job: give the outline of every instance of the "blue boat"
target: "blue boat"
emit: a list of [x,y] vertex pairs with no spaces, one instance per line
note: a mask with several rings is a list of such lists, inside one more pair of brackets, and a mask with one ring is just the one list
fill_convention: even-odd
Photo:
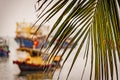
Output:
[[[16,37],[15,40],[20,46],[20,49],[22,47],[29,48],[33,48],[34,44],[34,40],[29,38],[21,37]],[[41,37],[39,40],[38,38],[38,43],[36,47],[34,48],[39,48],[43,46],[43,48],[46,48],[49,42],[49,41],[44,42],[44,38],[42,39]]]
[[9,56],[9,51],[10,53],[9,47],[6,43],[6,40],[0,37],[0,56]]

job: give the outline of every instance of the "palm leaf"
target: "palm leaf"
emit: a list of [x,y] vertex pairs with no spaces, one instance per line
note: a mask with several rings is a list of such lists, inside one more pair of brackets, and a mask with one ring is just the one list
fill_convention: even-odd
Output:
[[[55,31],[55,33],[46,50],[46,51],[50,51],[51,55],[52,56],[48,59],[51,60],[51,57],[61,54],[62,57],[66,55],[65,59],[63,60],[62,67],[59,73],[58,79],[60,79],[60,76],[64,65],[70,56],[73,52],[73,51],[76,52],[71,64],[70,68],[66,77],[66,80],[69,79],[70,74],[72,71],[74,65],[78,57],[78,55],[81,55],[81,50],[82,50],[84,46],[83,47],[84,43],[86,46],[83,58],[86,58],[85,64],[83,70],[83,72],[81,76],[81,79],[83,79],[88,60],[88,58],[91,58],[91,65],[89,79],[100,80],[109,80],[109,79],[113,80],[115,78],[112,76],[116,75],[116,79],[118,80],[119,79],[118,75],[119,71],[118,72],[119,65],[117,64],[120,60],[120,24],[118,8],[117,3],[119,4],[119,1],[113,0],[71,0],[73,1],[67,0],[57,0],[55,4],[54,1],[49,2],[51,1],[46,0],[42,1],[39,0],[38,3],[41,2],[41,6],[40,4],[37,10],[38,11],[43,11],[39,14],[38,19],[35,23],[36,24],[39,20],[40,22],[41,20],[40,25],[47,22],[47,21],[52,20],[53,16],[58,14],[60,10],[63,9],[63,13],[60,14],[60,15],[54,24],[49,34],[47,40]],[[67,38],[72,37],[73,35],[73,37],[69,44],[64,48],[62,52],[61,51],[61,45],[65,42]],[[70,51],[67,50],[69,45],[72,44],[73,42],[73,46],[68,50]],[[59,39],[59,42],[56,44],[53,43],[57,40],[55,39]],[[78,44],[78,47],[76,51],[74,51],[74,49]],[[43,9],[41,8],[47,4],[47,6]],[[116,72],[113,74],[114,70]],[[52,6],[48,5],[52,4]]]

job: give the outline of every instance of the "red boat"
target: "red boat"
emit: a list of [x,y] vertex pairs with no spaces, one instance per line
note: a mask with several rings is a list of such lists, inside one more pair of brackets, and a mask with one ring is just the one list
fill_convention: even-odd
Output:
[[[21,61],[23,60],[17,60],[13,61],[13,63],[18,65],[21,71],[44,71],[50,69],[48,70],[52,70],[56,67],[60,65],[61,57],[62,56],[56,56],[54,60],[49,62],[48,64],[48,61],[44,62],[45,60],[42,59],[42,57],[35,57],[29,58],[25,60]],[[45,57],[44,56],[44,58],[45,58]]]
[[52,64],[40,65],[33,64],[29,64],[24,62],[17,61],[13,61],[13,63],[17,64],[19,67],[21,71],[44,71],[46,69],[51,69],[52,71],[52,68],[56,65]]

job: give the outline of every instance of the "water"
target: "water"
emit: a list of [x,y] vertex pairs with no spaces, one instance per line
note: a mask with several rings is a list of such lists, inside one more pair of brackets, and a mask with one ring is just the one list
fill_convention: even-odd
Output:
[[[21,56],[23,57],[25,53],[26,52],[19,52],[15,50],[19,47],[17,44],[14,40],[13,38],[10,38],[8,43],[9,43],[10,52],[9,57],[0,57],[0,80],[56,80],[59,73],[60,69],[57,69],[52,79],[52,75],[50,73],[49,76],[46,72],[46,74],[41,72],[37,72],[37,73],[35,72],[29,73],[25,74],[27,73],[21,73],[17,65],[15,64],[13,64],[13,60],[19,59],[17,58]],[[60,80],[65,80],[67,74],[70,67],[69,66],[71,63],[71,59],[69,59],[66,63],[66,65],[65,63],[66,67],[64,67],[62,71],[60,76]],[[75,76],[73,75],[81,71],[81,69],[77,69],[79,65],[75,65],[74,67],[75,69],[73,70],[73,74],[71,74],[70,80],[79,80],[79,75],[81,75],[81,73],[78,73],[80,74]],[[79,62],[81,63],[80,65],[82,68],[83,64],[81,61],[82,61],[81,58]],[[72,54],[71,58],[74,56]]]
[[52,79],[52,75],[50,73],[48,74],[49,73],[37,72],[31,72],[33,73],[27,72],[25,73],[21,72],[16,64],[13,64],[13,60],[16,60],[18,57],[23,56],[25,56],[23,55],[27,52],[19,52],[15,50],[19,47],[16,43],[13,38],[11,39],[9,39],[10,52],[9,57],[0,57],[0,80],[51,80]]
[[[0,57],[0,80],[57,80],[57,77],[59,73],[60,69],[57,69],[52,79],[52,75],[50,74],[46,74],[41,72],[37,72],[27,73],[28,74],[24,73],[21,73],[17,65],[15,64],[13,64],[13,60],[16,60],[18,57],[23,56],[25,55],[22,55],[26,52],[17,52],[16,50],[19,46],[17,44],[14,40],[13,38],[11,39],[9,39],[10,52],[9,57]],[[80,55],[75,64],[70,74],[70,76],[68,80],[80,80],[81,78],[82,73],[84,65],[85,60],[83,58],[83,54],[80,54]],[[71,64],[72,62],[72,58],[73,58],[75,54],[72,54],[65,64],[65,66],[64,66],[60,76],[60,80],[65,80]],[[90,63],[91,59],[89,56],[87,65],[83,78],[83,80],[89,80],[90,68]],[[120,68],[119,67],[118,71],[119,73],[120,72]],[[118,61],[118,66],[120,66],[120,64]],[[114,76],[114,80],[116,80],[115,75]],[[120,80],[120,75],[119,78]],[[63,58],[64,60],[64,57]],[[120,73],[118,74],[119,75]]]

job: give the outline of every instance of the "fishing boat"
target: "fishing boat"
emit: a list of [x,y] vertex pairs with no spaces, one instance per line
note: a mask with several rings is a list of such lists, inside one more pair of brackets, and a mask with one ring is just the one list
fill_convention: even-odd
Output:
[[24,22],[22,23],[16,23],[17,28],[16,29],[16,36],[15,38],[16,42],[21,46],[16,50],[25,51],[29,52],[29,55],[24,59],[22,59],[14,60],[13,63],[18,65],[20,70],[23,71],[43,71],[47,69],[52,70],[54,70],[52,69],[60,65],[61,57],[62,56],[56,56],[51,58],[53,59],[48,60],[48,59],[50,56],[50,54],[40,54],[40,49],[41,47],[46,48],[49,42],[50,41],[46,41],[46,38],[48,34],[45,34],[49,32],[48,28],[45,29],[47,30],[44,29],[45,27],[43,29],[39,29],[36,33],[36,31],[38,28],[38,26],[36,26],[31,29],[32,25],[33,24],[28,24]]
[[[73,39],[71,38],[67,38],[66,41],[62,42],[64,43],[60,45],[61,48],[65,48],[68,46],[69,49],[70,48],[73,46],[74,42],[73,41],[70,45],[69,43],[71,43],[69,42]],[[56,39],[56,45],[59,41],[59,39]],[[69,45],[70,46],[67,45],[69,44]]]
[[0,56],[9,56],[9,51],[10,53],[9,49],[9,47],[6,43],[6,40],[1,37],[0,38]]
[[19,46],[21,46],[18,48],[24,48],[22,47],[29,48],[34,48],[32,47],[38,48],[42,47],[43,44],[43,48],[46,48],[49,42],[49,41],[44,42],[45,40],[45,38],[43,38],[35,40],[30,38],[20,37],[16,37],[15,39],[18,44],[19,42]]
[[14,60],[13,63],[18,65],[20,70],[23,71],[41,71],[50,70],[50,71],[54,69],[56,67],[60,65],[61,57],[62,56],[56,56],[53,60],[52,58],[49,62],[47,58],[48,58],[48,54],[44,54],[44,56],[39,56],[31,57],[31,56],[23,60],[19,59],[21,60]]
[[46,48],[49,42],[50,41],[45,41],[46,38],[48,34],[49,30],[49,26],[40,27],[40,28],[39,30],[38,27],[40,26],[35,25],[36,26],[32,27],[33,25],[32,23],[22,22],[17,22],[16,25],[16,34],[15,41],[19,44],[20,48],[22,47],[31,48],[35,47],[36,48],[40,48],[43,44],[43,48]]

